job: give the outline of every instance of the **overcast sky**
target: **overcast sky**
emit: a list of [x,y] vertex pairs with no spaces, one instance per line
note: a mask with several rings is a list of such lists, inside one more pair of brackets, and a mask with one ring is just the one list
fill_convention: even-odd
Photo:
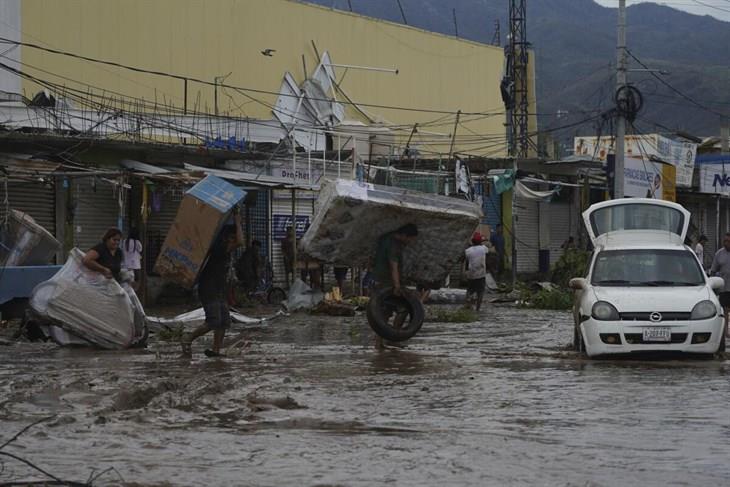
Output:
[[[730,0],[653,0],[650,2],[669,6],[673,8],[684,10],[691,13],[699,15],[711,15],[719,19],[730,22]],[[595,0],[600,4],[605,6],[614,7],[618,7],[618,0]],[[627,0],[627,5],[645,2],[648,0]]]

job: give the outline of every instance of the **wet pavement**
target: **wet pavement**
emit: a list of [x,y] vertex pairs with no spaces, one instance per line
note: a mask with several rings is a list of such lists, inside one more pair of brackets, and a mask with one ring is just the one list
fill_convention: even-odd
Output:
[[[147,350],[116,352],[64,349],[45,344],[17,344],[0,348],[0,441],[48,414],[56,417],[31,429],[4,450],[30,460],[60,478],[86,481],[90,474],[114,467],[97,480],[94,485],[254,485],[258,486],[487,485],[608,486],[621,485],[724,485],[730,483],[730,385],[726,360],[587,360],[568,349],[573,330],[568,313],[490,307],[482,311],[482,322],[464,325],[429,323],[402,349],[375,350],[364,318],[326,318],[296,315],[271,324],[248,328],[251,348],[224,360],[204,358],[205,343],[196,344],[193,360],[180,360],[177,347],[154,340]],[[28,478],[28,469],[12,460],[3,459],[0,482]]]

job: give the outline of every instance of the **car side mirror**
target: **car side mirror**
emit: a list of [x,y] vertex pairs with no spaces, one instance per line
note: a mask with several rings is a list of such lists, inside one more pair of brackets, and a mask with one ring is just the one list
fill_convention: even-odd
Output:
[[569,287],[574,290],[582,290],[586,288],[587,284],[587,280],[584,278],[572,278],[569,282]]
[[712,290],[720,290],[724,287],[725,283],[723,278],[715,276],[708,278],[708,283]]

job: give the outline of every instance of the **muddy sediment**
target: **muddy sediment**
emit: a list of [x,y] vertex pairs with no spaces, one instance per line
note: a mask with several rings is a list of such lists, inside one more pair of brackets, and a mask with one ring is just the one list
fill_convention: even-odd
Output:
[[[201,352],[209,343],[196,343],[192,359],[181,359],[177,344],[152,340],[147,350],[113,352],[84,349],[62,349],[49,344],[13,343],[0,347],[0,441],[40,418],[52,415],[53,419],[33,427],[7,449],[62,477],[85,480],[91,471],[114,468],[129,485],[433,485],[722,485],[730,482],[730,421],[725,410],[730,391],[725,360],[585,360],[568,348],[572,333],[569,314],[490,306],[482,311],[479,322],[466,324],[426,323],[420,333],[402,348],[377,351],[363,317],[335,318],[295,315],[263,326],[252,326],[243,334],[252,344],[225,360],[206,359]],[[39,479],[21,465],[4,460],[0,481]],[[120,483],[119,477],[110,476],[108,484]]]

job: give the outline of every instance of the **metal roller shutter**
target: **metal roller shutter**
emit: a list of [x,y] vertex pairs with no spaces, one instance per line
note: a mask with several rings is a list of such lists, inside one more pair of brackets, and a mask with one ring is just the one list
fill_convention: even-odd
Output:
[[72,198],[76,205],[74,216],[74,245],[83,251],[87,251],[99,242],[108,228],[118,226],[118,201],[115,186],[110,183],[100,179],[89,177],[74,180]]
[[[7,196],[10,209],[18,210],[28,214],[40,225],[55,236],[55,187],[54,183],[42,184],[35,182],[8,182]],[[4,218],[4,205],[1,204],[5,201],[5,193],[4,184],[0,183],[0,214],[0,218]]]
[[[287,224],[291,223],[292,208],[291,207],[291,191],[287,190],[273,190],[271,200],[271,233],[272,237],[271,248],[272,249],[271,260],[274,271],[274,280],[276,284],[282,286],[286,284],[286,279],[283,255],[281,248],[281,241],[284,236],[284,230]],[[297,191],[296,214],[300,228],[303,223],[308,224],[311,220],[314,210],[314,203],[316,200],[317,193],[310,191]],[[303,235],[298,229],[298,236]]]
[[515,200],[516,224],[517,273],[536,273],[539,269],[539,216],[538,203],[534,201],[519,198]]
[[576,237],[571,231],[571,207],[569,203],[562,202],[548,203],[549,226],[550,234],[549,248],[550,254],[550,262],[551,266],[560,259],[563,252],[561,245],[571,236]]
[[157,186],[149,195],[150,213],[147,222],[147,238],[145,244],[145,250],[147,253],[147,266],[146,270],[148,274],[152,274],[154,266],[166,236],[176,217],[178,209],[183,198],[185,192],[188,188],[184,187],[170,186]]

